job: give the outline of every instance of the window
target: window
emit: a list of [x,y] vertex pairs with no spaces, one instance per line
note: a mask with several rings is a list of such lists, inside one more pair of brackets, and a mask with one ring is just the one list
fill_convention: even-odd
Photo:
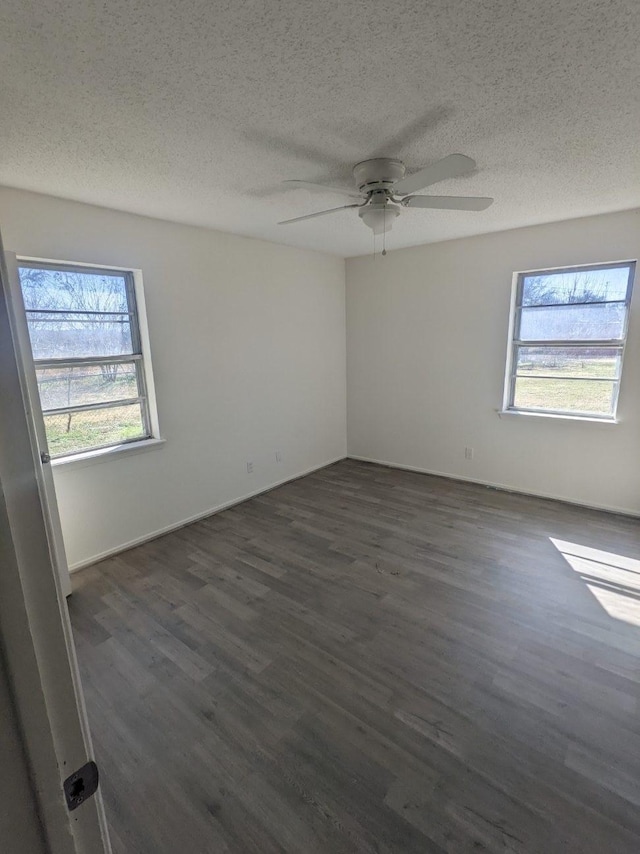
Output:
[[514,411],[592,417],[611,420],[615,419],[635,264],[629,262],[613,264],[524,273],[518,275],[512,324],[513,334],[505,397],[506,409]]
[[50,454],[55,458],[146,439],[151,436],[150,414],[147,394],[133,273],[114,270],[19,261],[19,275]]

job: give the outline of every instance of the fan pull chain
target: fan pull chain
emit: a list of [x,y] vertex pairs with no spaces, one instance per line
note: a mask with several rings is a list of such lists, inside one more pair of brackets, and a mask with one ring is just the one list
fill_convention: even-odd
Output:
[[386,206],[383,210],[383,245],[382,256],[386,256],[387,252],[386,251]]

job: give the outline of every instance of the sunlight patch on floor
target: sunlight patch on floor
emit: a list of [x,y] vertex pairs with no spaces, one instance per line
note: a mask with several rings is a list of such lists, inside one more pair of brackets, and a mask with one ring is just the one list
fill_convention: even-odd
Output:
[[571,542],[550,538],[552,543],[585,584],[599,603],[611,617],[640,627],[640,560],[615,553],[608,552]]

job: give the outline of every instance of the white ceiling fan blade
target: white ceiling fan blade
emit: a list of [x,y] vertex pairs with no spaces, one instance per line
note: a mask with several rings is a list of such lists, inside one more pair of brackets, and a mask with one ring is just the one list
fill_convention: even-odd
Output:
[[309,214],[279,222],[278,225],[284,225],[314,218],[322,216],[346,209],[360,207],[360,204],[356,203],[354,204],[346,205]]
[[442,209],[457,210],[482,211],[489,207],[493,202],[493,198],[485,197],[432,196],[410,196],[402,200],[402,205],[407,207],[418,208]]
[[359,198],[358,192],[346,190],[347,189],[294,179],[282,181],[282,183],[291,189],[300,188],[319,193],[332,193],[342,195],[351,198]]
[[402,179],[393,185],[393,194],[404,195],[416,192],[438,182],[465,174],[475,169],[476,165],[474,160],[462,154],[452,154],[417,172]]

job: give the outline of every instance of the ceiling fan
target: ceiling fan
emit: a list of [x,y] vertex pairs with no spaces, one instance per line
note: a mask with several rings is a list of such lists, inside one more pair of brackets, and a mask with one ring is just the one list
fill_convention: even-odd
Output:
[[333,192],[354,199],[352,203],[282,221],[278,225],[286,225],[352,208],[357,209],[359,217],[376,234],[383,234],[391,229],[394,220],[404,208],[421,208],[478,211],[488,208],[494,201],[490,197],[474,197],[413,195],[418,191],[441,181],[459,176],[474,170],[476,166],[475,160],[461,154],[452,154],[421,170],[407,176],[404,162],[389,158],[376,158],[363,161],[352,167],[357,190],[351,191],[336,187],[317,184],[301,180],[289,180],[282,182],[289,188],[301,188],[324,193]]

